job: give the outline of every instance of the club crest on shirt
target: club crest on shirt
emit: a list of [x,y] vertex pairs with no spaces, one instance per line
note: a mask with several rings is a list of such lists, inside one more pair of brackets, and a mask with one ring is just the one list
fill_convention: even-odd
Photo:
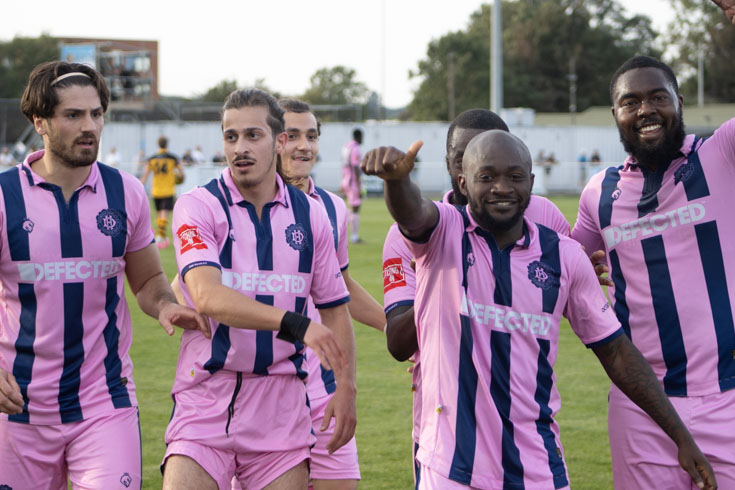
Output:
[[620,188],[616,187],[613,192],[612,191],[611,197],[613,200],[617,200],[621,196],[622,192]]
[[684,182],[688,181],[691,176],[693,175],[694,171],[694,167],[691,162],[687,161],[676,170],[674,175],[674,179],[675,185],[680,182]]
[[544,290],[547,290],[559,286],[559,273],[555,271],[549,266],[539,261],[533,261],[528,266],[528,277],[535,286]]
[[194,249],[208,249],[207,245],[203,241],[199,232],[198,227],[184,224],[176,232],[178,237],[181,241],[181,254]]
[[127,472],[122,475],[120,479],[120,483],[127,488],[129,487],[132,482],[132,477]]
[[304,250],[308,245],[308,241],[305,229],[300,223],[296,223],[288,226],[285,232],[286,240],[289,246],[295,250],[300,251]]
[[[22,229],[28,233],[31,233],[33,230],[35,225],[33,221],[26,217],[23,221],[22,225]],[[2,490],[2,487],[0,487],[0,490]]]
[[113,209],[103,209],[96,215],[97,226],[100,231],[104,234],[111,237],[118,236],[123,229],[124,220],[120,211]]
[[402,261],[400,258],[391,258],[384,261],[383,266],[384,292],[387,292],[395,288],[407,285]]

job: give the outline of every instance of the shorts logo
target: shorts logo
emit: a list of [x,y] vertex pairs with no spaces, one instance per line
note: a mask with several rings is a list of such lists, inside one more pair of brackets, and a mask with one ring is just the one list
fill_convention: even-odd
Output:
[[384,261],[383,266],[384,292],[387,292],[395,288],[405,286],[407,285],[402,261],[400,258],[391,258]]
[[615,200],[619,199],[622,193],[621,189],[616,187],[611,196],[612,199]]
[[111,237],[119,235],[123,228],[123,219],[122,215],[118,210],[112,209],[103,209],[96,215],[97,227],[104,234]]
[[[22,224],[22,226],[23,230],[29,233],[33,231],[35,225],[33,221],[27,218],[25,218]],[[0,490],[2,490],[2,487],[0,487]]]
[[289,246],[295,250],[302,251],[308,247],[308,241],[304,227],[299,223],[289,225],[285,231],[286,240]]
[[207,249],[208,247],[203,241],[197,227],[184,224],[176,232],[182,244],[181,249],[182,254],[193,249]]
[[684,182],[688,181],[691,176],[692,176],[694,172],[694,168],[691,162],[688,161],[678,168],[675,173],[674,178],[675,185],[680,182]]
[[466,260],[467,263],[469,267],[473,266],[475,263],[475,258],[473,252],[469,252],[467,255]]
[[122,475],[120,479],[120,483],[127,488],[131,485],[132,482],[132,478],[127,472]]
[[559,286],[559,274],[547,265],[539,261],[533,261],[528,266],[528,277],[535,286],[544,290],[548,290]]

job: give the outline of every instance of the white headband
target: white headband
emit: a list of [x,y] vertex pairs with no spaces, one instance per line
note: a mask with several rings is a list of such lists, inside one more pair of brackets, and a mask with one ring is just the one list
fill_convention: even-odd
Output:
[[61,75],[52,81],[50,86],[53,86],[59,82],[67,78],[74,76],[82,76],[87,78],[91,80],[90,76],[82,72],[71,72],[63,75]]

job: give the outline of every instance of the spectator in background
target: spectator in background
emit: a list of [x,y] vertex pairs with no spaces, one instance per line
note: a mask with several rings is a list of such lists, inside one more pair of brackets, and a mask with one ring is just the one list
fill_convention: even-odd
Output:
[[592,154],[590,158],[590,162],[597,163],[601,162],[601,158],[597,149],[595,149]]
[[224,154],[220,151],[217,151],[214,156],[213,154],[212,160],[213,161],[211,162],[221,164],[226,162]]
[[16,164],[15,158],[12,153],[7,146],[3,146],[3,147],[0,153],[0,165],[5,166],[12,166]]
[[193,158],[191,149],[186,149],[185,152],[182,157],[182,164],[187,167],[191,166],[195,163],[194,158]]
[[197,145],[194,150],[191,154],[194,164],[202,164],[206,162],[206,158],[203,153],[200,145]]
[[105,164],[115,167],[119,166],[121,159],[120,155],[117,152],[114,146],[110,148],[110,149],[105,159]]

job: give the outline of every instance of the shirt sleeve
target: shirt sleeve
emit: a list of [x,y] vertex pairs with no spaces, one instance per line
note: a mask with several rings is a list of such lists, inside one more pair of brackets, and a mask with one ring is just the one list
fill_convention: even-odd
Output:
[[347,215],[346,205],[343,199],[337,198],[332,200],[336,209],[338,232],[337,259],[341,270],[345,270],[349,266],[348,243],[348,238]]
[[578,244],[569,243],[565,252],[568,258],[570,287],[568,299],[564,314],[568,319],[574,332],[587,347],[592,347],[611,340],[623,333],[623,329],[615,316],[613,309],[605,297],[599,283],[593,267]]
[[208,203],[192,194],[185,194],[178,199],[173,209],[173,230],[174,246],[179,274],[184,282],[186,272],[196,267],[203,266],[211,266],[221,269],[219,258],[220,245],[217,230],[218,226],[229,232],[226,216],[223,222],[216,217]]
[[412,256],[416,259],[417,265],[431,262],[441,255],[448,231],[453,230],[452,232],[461,233],[464,227],[461,215],[454,206],[440,202],[432,202],[437,208],[439,215],[437,223],[426,241],[421,243],[416,242],[402,235],[404,242]]
[[399,306],[414,304],[416,285],[416,279],[415,272],[411,266],[413,256],[403,238],[395,222],[389,230],[384,243],[383,252],[383,264],[382,269],[383,279],[385,312],[387,313]]
[[717,140],[724,159],[731,165],[735,165],[735,118],[734,118],[727,121],[717,130],[713,136],[713,138],[717,137]]
[[592,179],[587,185],[583,191],[580,199],[577,220],[571,233],[571,238],[580,243],[584,248],[585,254],[590,255],[596,251],[605,249],[603,238],[596,219],[597,213],[597,206],[599,202],[599,196],[592,186],[596,179]]
[[320,309],[334,307],[348,302],[350,299],[334,249],[334,242],[330,224],[325,210],[319,205],[311,206],[311,219],[314,255],[312,270],[313,275],[310,294],[316,308]]

